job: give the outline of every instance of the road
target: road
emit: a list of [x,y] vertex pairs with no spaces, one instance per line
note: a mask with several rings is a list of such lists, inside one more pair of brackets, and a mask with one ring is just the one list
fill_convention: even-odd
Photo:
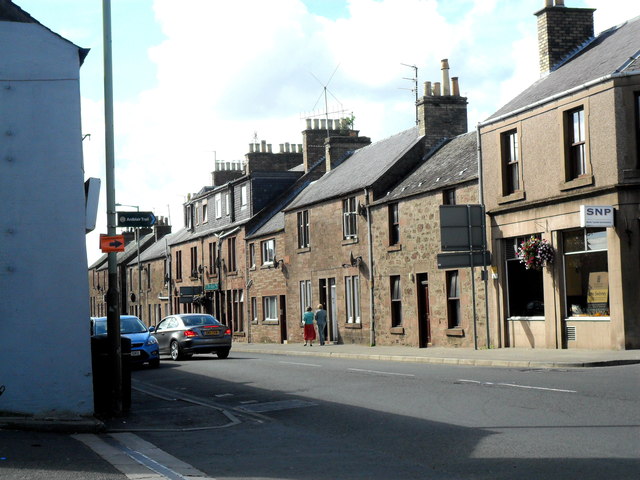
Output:
[[[169,389],[225,408],[239,420],[225,429],[179,432],[142,432],[137,435],[217,479],[455,479],[567,479],[638,478],[640,467],[640,365],[562,370],[467,367],[313,357],[294,357],[234,352],[227,361],[204,355],[176,363],[164,358],[160,370],[144,369],[133,372],[135,385]],[[180,415],[180,411],[162,411],[158,415]]]

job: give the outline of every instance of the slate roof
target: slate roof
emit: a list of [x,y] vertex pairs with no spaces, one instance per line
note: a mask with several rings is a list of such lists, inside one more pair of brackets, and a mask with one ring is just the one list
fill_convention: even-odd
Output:
[[599,83],[617,75],[632,74],[640,74],[640,17],[635,18],[601,33],[590,42],[582,47],[553,71],[536,82],[523,92],[505,105],[487,119],[481,125],[488,124],[501,118],[552,100],[567,93],[571,90],[591,82]]
[[310,185],[288,206],[286,210],[298,208],[345,195],[372,186],[374,182],[383,176],[394,164],[423,139],[416,126],[380,141],[371,144],[357,150],[348,158]]
[[477,150],[477,135],[475,131],[456,137],[448,141],[435,151],[427,153],[418,167],[384,197],[373,204],[379,204],[397,200],[411,196],[450,187],[462,183],[477,179],[478,175]]
[[78,50],[79,60],[81,66],[90,50],[88,49],[79,47],[60,35],[54,32],[39,22],[28,13],[20,8],[20,7],[9,0],[0,0],[0,21],[6,21],[20,23],[33,23],[41,26],[53,34],[76,47]]
[[[171,237],[176,234],[167,234],[154,243],[149,247],[142,252],[141,251],[140,260],[142,262],[165,258],[167,253],[167,244],[171,242]],[[137,256],[136,255],[128,265],[137,265]]]

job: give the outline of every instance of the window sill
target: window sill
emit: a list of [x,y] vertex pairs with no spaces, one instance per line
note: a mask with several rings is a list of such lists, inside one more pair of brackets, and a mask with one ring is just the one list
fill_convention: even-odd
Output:
[[499,206],[500,205],[517,201],[520,201],[525,200],[526,196],[525,197],[525,193],[522,189],[511,194],[502,196],[498,201]]
[[464,331],[465,330],[460,327],[455,327],[446,330],[446,334],[447,336],[458,337],[464,337],[465,335]]
[[217,273],[212,273],[214,274],[207,273],[207,277],[208,279],[217,278]]
[[296,249],[296,253],[306,253],[311,251],[310,247],[306,246],[308,247],[303,247]]
[[263,320],[263,325],[278,325],[279,323],[280,322],[276,319],[272,320],[271,319],[267,320]]
[[238,276],[238,271],[230,271],[225,275],[230,276]]
[[560,184],[560,190],[565,191],[569,190],[583,187],[593,185],[594,181],[593,175],[584,175],[574,179],[564,182]]
[[405,330],[404,327],[400,326],[396,326],[398,327],[392,327],[390,331],[391,334],[394,335],[403,335],[405,334]]
[[392,252],[401,251],[402,249],[402,244],[398,244],[394,245],[391,245],[387,247],[387,252]]
[[358,243],[358,239],[357,237],[353,237],[353,238],[344,239],[341,244],[343,246],[349,245],[356,244]]
[[361,323],[347,323],[346,325],[345,323],[345,328],[350,329],[362,329],[362,327]]
[[565,322],[610,322],[610,316],[573,316],[565,318]]

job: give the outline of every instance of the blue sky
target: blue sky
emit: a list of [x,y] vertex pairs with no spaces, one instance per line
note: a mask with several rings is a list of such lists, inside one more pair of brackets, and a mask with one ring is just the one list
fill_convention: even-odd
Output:
[[[355,127],[375,141],[411,127],[415,119],[411,77],[414,71],[402,64],[417,65],[420,95],[424,81],[441,81],[440,60],[448,57],[452,76],[459,77],[461,91],[467,98],[470,129],[538,79],[536,12],[545,6],[542,0],[111,0],[112,17],[116,152],[116,201],[171,218],[175,231],[182,227],[182,203],[188,195],[209,184],[215,160],[242,160],[255,136],[277,147],[280,143],[300,143],[305,116],[322,114],[324,85],[329,93],[329,108],[355,115]],[[92,49],[81,70],[83,133],[92,135],[83,144],[86,176],[104,177],[102,0],[12,0],[41,23],[81,47]],[[566,6],[596,8],[595,25],[597,33],[640,14],[637,3],[624,0],[565,0]],[[87,237],[89,262],[99,258],[98,233],[106,233],[106,210],[103,193],[96,231]]]

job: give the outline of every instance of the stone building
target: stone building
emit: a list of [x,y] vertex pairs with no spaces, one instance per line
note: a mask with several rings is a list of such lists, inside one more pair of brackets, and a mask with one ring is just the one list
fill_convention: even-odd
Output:
[[[418,347],[439,346],[473,347],[479,336],[481,345],[486,345],[486,318],[484,306],[485,293],[481,282],[479,269],[475,269],[475,284],[471,280],[471,268],[438,269],[437,254],[441,251],[439,210],[441,205],[478,204],[476,132],[470,132],[448,140],[433,152],[429,152],[419,166],[392,190],[370,207],[374,265],[374,298],[376,326],[376,343],[380,345],[401,345]],[[473,303],[474,297],[476,305],[475,322]]]
[[425,96],[417,104],[419,125],[375,143],[353,131],[325,138],[324,175],[304,190],[285,210],[286,251],[288,256],[287,312],[289,340],[301,342],[302,332],[299,326],[306,307],[324,304],[328,314],[327,340],[340,343],[374,344],[377,340],[377,327],[379,320],[376,309],[374,271],[377,260],[372,249],[372,219],[367,208],[383,197],[420,164],[426,153],[435,148],[447,138],[465,133],[467,128],[466,99],[458,94],[457,79],[453,79],[453,94],[448,75],[448,64],[443,61],[443,83],[438,82],[433,88],[428,83]]
[[[640,73],[640,17],[593,36],[593,9],[568,8],[563,2],[548,0],[544,8],[536,13],[538,20],[541,78],[479,125],[486,210],[489,227],[488,236],[493,256],[489,303],[494,345],[507,347],[624,349],[640,347],[640,298],[638,287],[640,276]],[[555,257],[538,268],[527,268],[519,259],[518,250],[524,244],[528,251],[551,250]]]
[[224,174],[222,185],[218,169],[213,173],[212,184],[191,197],[185,205],[185,227],[170,240],[173,313],[205,312],[211,314],[233,329],[234,341],[247,341],[247,304],[245,298],[248,281],[248,252],[245,240],[247,222],[256,214],[266,208],[293,184],[304,172],[294,168],[302,163],[301,148],[287,144],[282,145],[279,153],[274,153],[270,144],[252,144],[244,162],[238,162],[235,175]]

